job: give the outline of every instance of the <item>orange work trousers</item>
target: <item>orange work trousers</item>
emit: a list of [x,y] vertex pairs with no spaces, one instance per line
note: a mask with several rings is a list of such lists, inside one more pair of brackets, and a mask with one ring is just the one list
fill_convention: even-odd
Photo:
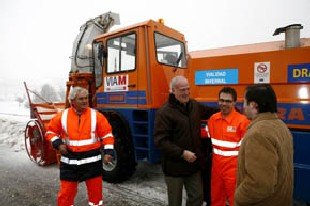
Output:
[[229,205],[229,206],[233,206],[234,204],[234,195],[236,187],[236,173],[237,167],[236,169],[237,158],[232,158],[231,157],[230,162],[222,162],[217,159],[215,160],[214,154],[213,159],[212,165],[211,180],[211,205],[214,206],[226,206],[226,202],[228,199]]
[[[58,198],[57,200],[58,206],[73,206],[74,204],[74,199],[77,193],[77,190],[78,182],[76,182],[61,180],[60,183],[60,190],[58,194]],[[103,200],[102,189],[102,176],[92,178],[85,181],[86,182],[88,197],[89,205],[96,206],[101,206],[103,203],[102,198]]]

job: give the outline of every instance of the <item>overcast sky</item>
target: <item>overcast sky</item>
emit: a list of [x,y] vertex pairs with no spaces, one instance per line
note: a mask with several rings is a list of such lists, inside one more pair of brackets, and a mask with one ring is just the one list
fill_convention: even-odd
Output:
[[194,0],[190,1],[176,0],[0,0],[0,84],[2,93],[4,86],[12,83],[22,85],[23,80],[30,84],[54,83],[65,85],[70,67],[70,60],[72,45],[81,25],[86,21],[103,13],[110,11],[120,14],[121,27],[150,19],[156,20],[163,18],[167,26],[177,29],[184,34],[189,46],[190,51],[207,49],[226,46],[280,40],[284,39],[284,34],[276,37],[271,36],[277,27],[281,27],[296,23],[302,24],[304,28],[301,32],[301,37],[310,37],[310,0]]

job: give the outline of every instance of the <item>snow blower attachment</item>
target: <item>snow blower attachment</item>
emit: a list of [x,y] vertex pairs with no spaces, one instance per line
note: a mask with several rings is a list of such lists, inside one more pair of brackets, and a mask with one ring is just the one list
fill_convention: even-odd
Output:
[[[71,87],[76,86],[80,86],[86,88],[90,91],[90,99],[92,99],[96,89],[93,84],[94,80],[92,70],[94,57],[92,51],[93,51],[92,47],[93,39],[97,36],[106,33],[112,26],[120,23],[119,16],[118,14],[111,12],[107,12],[87,21],[86,23],[81,26],[79,35],[76,38],[74,42],[71,60],[71,68],[66,86],[67,86],[66,95],[67,98]],[[49,122],[55,114],[70,106],[66,98],[65,103],[54,103],[50,101],[47,101],[34,91],[31,91],[24,81],[24,84],[27,94],[29,102],[31,119],[27,124],[25,132],[25,146],[30,160],[40,165],[48,165],[57,162],[59,159],[55,151],[52,147],[51,143],[45,140],[44,136]],[[30,92],[40,99],[43,103],[32,102],[29,94]],[[93,106],[91,102],[89,106]]]
[[[28,122],[26,126],[25,133],[25,147],[30,160],[41,166],[52,164],[57,162],[57,156],[56,151],[52,147],[51,143],[45,140],[44,136],[45,134],[47,125],[52,117],[57,113],[61,111],[65,108],[65,103],[54,103],[46,101],[38,94],[28,88],[25,82],[24,83],[29,103],[30,111],[30,118],[31,118]],[[43,101],[43,103],[36,103],[32,102],[29,92],[33,94]]]

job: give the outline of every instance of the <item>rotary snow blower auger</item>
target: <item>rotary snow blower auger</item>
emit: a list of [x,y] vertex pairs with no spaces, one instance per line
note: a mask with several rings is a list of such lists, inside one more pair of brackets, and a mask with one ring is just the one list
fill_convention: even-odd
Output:
[[[43,99],[40,95],[33,91],[28,88],[25,82],[24,83],[29,103],[30,111],[30,119],[26,125],[25,134],[25,147],[30,160],[41,166],[52,164],[57,162],[57,155],[55,150],[51,146],[50,142],[46,141],[44,137],[48,123],[55,114],[61,111],[65,108],[65,103],[55,103],[49,102]],[[44,102],[42,103],[34,103],[32,102],[29,94],[30,92],[36,96]]]

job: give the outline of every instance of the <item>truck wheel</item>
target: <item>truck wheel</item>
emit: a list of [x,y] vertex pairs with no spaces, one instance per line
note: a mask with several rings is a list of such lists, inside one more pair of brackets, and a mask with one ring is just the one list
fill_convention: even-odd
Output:
[[115,138],[115,142],[114,147],[115,151],[114,158],[113,162],[107,165],[103,164],[103,180],[110,183],[117,183],[122,182],[128,179],[132,176],[136,169],[136,165],[133,147],[132,140],[126,127],[120,118],[115,118],[116,115],[111,116],[113,117],[108,118],[111,125],[113,129],[113,134]]
[[25,147],[30,160],[41,166],[45,165],[44,156],[43,138],[43,134],[42,129],[40,123],[36,120],[30,120],[27,124],[25,132]]

